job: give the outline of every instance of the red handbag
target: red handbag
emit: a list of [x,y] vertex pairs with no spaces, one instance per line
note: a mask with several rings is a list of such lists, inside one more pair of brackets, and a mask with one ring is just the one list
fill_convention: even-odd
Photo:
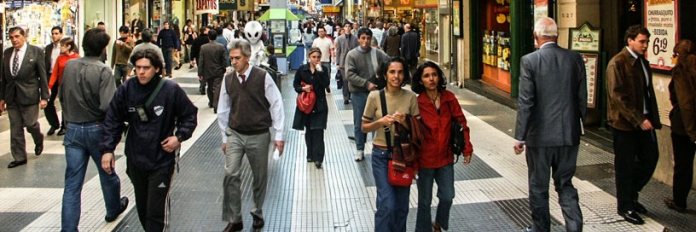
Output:
[[403,187],[410,187],[415,176],[415,172],[413,167],[407,167],[406,166],[405,171],[399,171],[395,169],[394,168],[393,164],[393,160],[388,161],[388,180],[390,184],[390,185],[394,186]]
[[[306,114],[310,114],[312,111],[315,105],[316,101],[316,95],[314,91],[313,92],[313,87],[310,87],[312,90],[311,92],[302,92],[298,95],[296,100],[298,108],[300,109],[300,111]],[[307,85],[304,81],[300,83],[303,87]]]

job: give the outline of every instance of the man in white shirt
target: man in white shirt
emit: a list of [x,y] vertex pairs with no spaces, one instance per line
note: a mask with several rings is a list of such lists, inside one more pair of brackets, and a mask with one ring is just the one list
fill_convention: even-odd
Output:
[[381,49],[382,43],[381,45],[382,38],[384,33],[383,24],[382,22],[377,22],[376,25],[376,27],[370,29],[373,33],[373,38],[377,40],[375,41],[378,41],[378,48]]
[[[57,58],[61,53],[60,48],[60,41],[63,37],[63,31],[61,27],[56,26],[51,29],[51,40],[53,41],[44,48],[45,54],[46,72],[47,78],[51,77]],[[47,135],[53,135],[59,128],[58,135],[61,136],[65,134],[66,126],[64,122],[62,124],[59,120],[55,106],[55,101],[60,83],[56,81],[56,83],[51,90],[50,98],[49,99],[48,104],[44,110],[44,114],[51,127],[50,128],[47,133]]]
[[[222,149],[225,154],[225,175],[223,185],[223,208],[222,217],[228,224],[224,231],[241,231],[243,227],[241,209],[241,183],[241,170],[242,160],[245,155],[253,172],[253,181],[251,186],[254,194],[251,212],[253,219],[253,229],[261,229],[264,225],[263,213],[262,209],[266,195],[269,146],[272,140],[275,148],[282,155],[284,146],[283,135],[284,111],[280,92],[271,76],[263,69],[250,65],[251,49],[250,43],[245,40],[234,40],[229,53],[234,71],[225,75],[221,88],[218,105],[218,121],[222,136]],[[275,134],[270,133],[271,129]]]
[[[325,29],[320,27],[318,30],[319,37],[313,41],[312,47],[316,47],[319,48],[322,54],[321,59],[321,65],[327,67],[328,73],[331,73],[331,61],[332,53],[334,46],[333,41],[326,36],[326,32],[327,33]],[[326,92],[330,93],[330,86],[326,86]]]
[[228,51],[231,48],[232,42],[235,38],[234,33],[234,27],[233,22],[229,22],[228,24],[227,22],[225,29],[224,27],[222,35],[226,40],[228,42],[227,47]]

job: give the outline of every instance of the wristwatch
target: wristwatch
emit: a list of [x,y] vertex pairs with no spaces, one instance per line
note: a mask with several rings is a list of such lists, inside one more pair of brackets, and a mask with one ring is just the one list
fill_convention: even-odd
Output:
[[179,143],[183,142],[183,140],[181,136],[182,135],[176,135],[176,137]]

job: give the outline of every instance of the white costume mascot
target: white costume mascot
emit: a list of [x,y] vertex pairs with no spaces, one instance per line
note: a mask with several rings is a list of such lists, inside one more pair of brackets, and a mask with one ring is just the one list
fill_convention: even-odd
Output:
[[265,32],[261,24],[257,21],[251,21],[245,24],[244,32],[251,45],[251,56],[249,61],[251,65],[260,66],[261,64],[268,65],[267,62],[268,60],[265,51],[264,43],[260,40]]

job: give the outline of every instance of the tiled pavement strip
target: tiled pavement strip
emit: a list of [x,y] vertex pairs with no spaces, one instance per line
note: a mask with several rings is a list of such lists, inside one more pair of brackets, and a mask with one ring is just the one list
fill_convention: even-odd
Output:
[[[264,211],[266,222],[265,231],[372,231],[376,192],[372,178],[369,153],[363,162],[357,163],[352,160],[354,144],[345,137],[352,132],[352,114],[349,106],[343,106],[339,90],[333,85],[329,101],[329,121],[325,136],[327,153],[323,170],[317,170],[304,159],[305,150],[304,137],[300,132],[289,129],[294,113],[294,92],[291,87],[292,75],[285,77],[282,84],[286,117],[286,154],[277,161],[270,160],[269,186]],[[510,136],[514,123],[514,111],[466,90],[455,90],[469,120],[475,152],[473,164],[467,167],[457,164],[455,171],[456,195],[452,209],[450,231],[518,231],[530,221],[527,205],[527,183],[525,157],[512,155],[511,146],[513,140]],[[192,100],[199,108],[199,124],[193,138],[182,145],[181,171],[176,175],[172,190],[172,231],[220,231],[227,224],[221,221],[222,182],[224,161],[220,146],[220,135],[212,110],[207,107],[207,99],[202,95],[197,95],[196,71],[185,68],[175,72],[175,80],[189,93]],[[9,151],[9,134],[7,116],[0,116],[0,166],[0,231],[55,231],[59,229],[64,166],[64,150],[59,137],[49,136],[44,154],[38,158],[30,154],[28,165],[9,170],[4,166],[12,160]],[[616,214],[612,177],[593,180],[573,179],[580,195],[586,231],[662,231],[666,225],[675,231],[688,231],[696,225],[693,211],[682,216],[665,209],[660,199],[670,193],[668,186],[652,181],[643,192],[640,199],[649,209],[646,225],[636,226],[623,221]],[[128,213],[111,223],[103,222],[104,208],[94,164],[90,164],[84,188],[80,231],[142,231],[135,211],[132,187],[125,172],[125,158],[119,155],[116,166],[122,182],[122,193],[132,198]],[[589,166],[611,163],[611,154],[586,144],[581,149],[578,165]],[[250,169],[245,165],[243,172],[243,214],[245,231],[249,231],[253,220],[248,213],[250,208]],[[552,231],[563,231],[563,220],[555,192],[551,190]],[[413,184],[411,191],[408,231],[414,230],[417,202],[417,190]],[[44,132],[49,127],[42,117],[40,121]],[[27,138],[28,150],[32,150],[33,141]],[[120,145],[117,154],[123,154],[123,145]],[[433,206],[437,205],[437,198],[433,197]],[[696,199],[691,193],[690,203]],[[372,150],[368,142],[366,151]]]

